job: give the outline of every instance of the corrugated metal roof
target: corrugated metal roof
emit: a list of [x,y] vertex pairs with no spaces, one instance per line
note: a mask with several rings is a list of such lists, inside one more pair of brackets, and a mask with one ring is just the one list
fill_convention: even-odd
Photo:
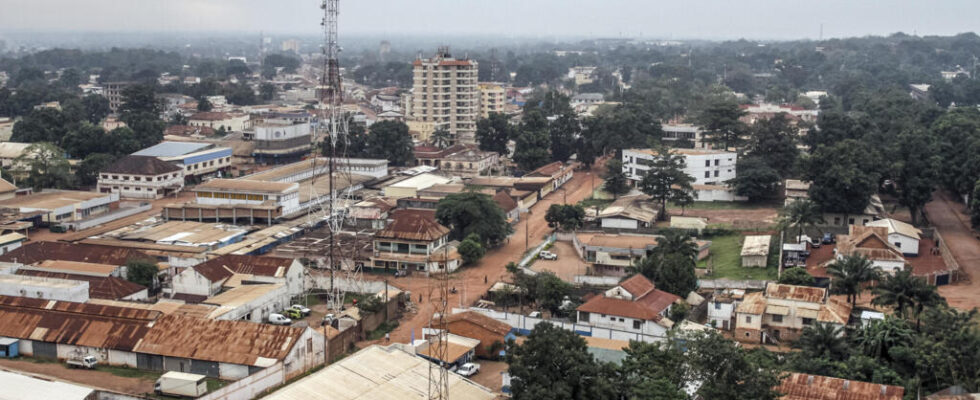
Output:
[[750,236],[746,236],[743,245],[741,252],[741,256],[764,256],[768,255],[771,240],[771,236],[767,235],[754,235]]
[[0,261],[7,262],[18,262],[24,264],[34,264],[49,260],[71,261],[115,265],[123,265],[130,260],[153,260],[153,258],[145,253],[132,249],[109,246],[81,244],[72,244],[60,242],[45,242],[29,242],[21,247],[0,256]]
[[807,302],[822,303],[826,293],[826,289],[813,287],[792,285],[773,283],[768,283],[765,293],[766,298],[775,298]]
[[782,400],[901,400],[904,395],[904,388],[898,386],[886,385],[821,376],[798,373],[790,373],[775,390],[783,394]]
[[165,141],[158,144],[134,153],[131,155],[141,156],[164,157],[174,157],[192,153],[203,150],[213,145],[208,143],[186,142],[181,142]]
[[383,238],[409,240],[424,241],[430,242],[448,234],[451,230],[435,221],[433,210],[414,210],[404,209],[393,212],[391,218],[394,220],[382,230],[376,233],[375,238]]
[[[322,370],[285,387],[265,397],[269,400],[357,400],[380,399],[419,400],[428,398],[429,368],[430,362],[422,358],[393,346],[385,347],[374,345],[364,349],[333,364]],[[456,400],[487,400],[494,399],[495,395],[487,389],[452,372],[449,376],[449,398]]]
[[160,312],[110,306],[5,296],[0,296],[0,336],[98,348],[132,350],[148,330],[149,323],[159,316]]
[[87,387],[59,381],[44,379],[7,371],[0,371],[0,386],[3,390],[0,394],[0,400],[45,400],[49,399],[70,400],[86,400],[94,397],[95,389]]

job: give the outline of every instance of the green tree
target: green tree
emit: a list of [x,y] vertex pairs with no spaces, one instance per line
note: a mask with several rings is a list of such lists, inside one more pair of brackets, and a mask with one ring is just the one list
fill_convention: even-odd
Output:
[[464,264],[469,265],[474,263],[484,256],[485,250],[478,235],[474,234],[471,234],[459,244],[457,249],[463,260]]
[[92,153],[87,155],[79,166],[77,171],[76,176],[80,184],[88,186],[96,184],[98,179],[99,172],[116,161],[116,157],[110,154],[100,153]]
[[449,131],[443,128],[439,128],[434,131],[430,137],[432,144],[441,149],[444,149],[450,146],[452,142],[452,137]]
[[789,268],[784,271],[777,281],[782,284],[805,286],[815,286],[815,278],[806,271],[805,268]]
[[779,225],[784,229],[797,226],[798,230],[797,240],[803,235],[805,228],[825,223],[822,212],[816,203],[808,199],[800,199],[789,203],[780,212],[780,220]]
[[570,205],[552,204],[546,212],[545,219],[550,227],[565,231],[573,231],[582,227],[584,223],[585,211],[583,207],[578,205]]
[[[779,113],[774,117],[757,121],[752,127],[750,141],[748,145],[748,153],[759,158],[766,164],[778,173],[780,177],[787,177],[791,175],[799,156],[797,128],[792,126],[785,113]],[[738,159],[741,164],[742,159]]]
[[387,159],[392,165],[399,166],[407,166],[414,160],[414,156],[412,139],[408,127],[404,122],[388,121],[382,121],[371,125],[370,132],[366,138],[365,152],[368,158]]
[[871,196],[876,192],[880,175],[877,169],[876,155],[865,143],[848,139],[832,145],[818,148],[811,157],[807,169],[807,178],[812,182],[809,193],[811,199],[824,211],[848,214],[860,213],[865,209]]
[[873,358],[877,360],[887,357],[891,348],[908,344],[913,342],[914,331],[908,325],[906,320],[890,316],[886,316],[884,320],[874,320],[854,332],[853,337],[853,341],[856,347],[865,355]]
[[522,345],[517,345],[512,342],[506,356],[508,371],[512,378],[511,388],[514,399],[568,400],[616,399],[616,392],[609,377],[588,351],[585,340],[574,332],[554,326],[550,323],[544,322],[536,325]]
[[898,189],[898,198],[900,203],[909,208],[912,223],[916,224],[924,206],[931,198],[932,192],[939,177],[938,168],[941,162],[941,157],[938,152],[937,146],[932,134],[925,131],[916,130],[914,131],[906,131],[899,135],[898,140],[902,145],[898,147],[897,156],[893,161],[893,171],[892,176]]
[[123,102],[119,110],[121,114],[147,113],[157,115],[162,111],[162,104],[156,97],[156,89],[151,85],[134,84],[126,87],[122,92]]
[[462,240],[472,234],[477,234],[482,240],[483,247],[494,247],[500,243],[513,232],[513,228],[507,222],[505,214],[489,195],[475,192],[465,192],[446,196],[438,202],[436,210],[436,218],[438,222],[452,230],[450,236],[454,240]]
[[156,288],[157,279],[157,275],[159,272],[159,267],[151,261],[147,260],[129,260],[126,264],[126,268],[127,274],[126,278],[131,282],[144,286],[152,290]]
[[897,315],[906,318],[914,317],[918,329],[919,323],[919,316],[925,308],[946,303],[938,293],[935,286],[930,285],[922,278],[913,276],[909,270],[901,270],[886,276],[872,290],[875,296],[871,301],[872,305],[893,307]]
[[110,105],[108,99],[103,96],[94,94],[90,94],[81,98],[81,102],[84,114],[84,119],[93,124],[97,124],[103,120],[107,116],[111,113]]
[[723,145],[725,149],[739,146],[742,141],[742,135],[746,133],[747,129],[744,123],[738,119],[747,114],[745,111],[740,109],[738,103],[731,99],[725,98],[719,98],[710,101],[704,109],[697,115],[696,120],[703,130],[706,138],[710,141],[714,143]]
[[730,400],[744,399],[775,400],[780,396],[774,389],[781,382],[780,371],[772,357],[763,350],[746,350],[738,346],[732,341],[723,337],[718,332],[698,333],[687,341],[688,347],[687,357],[690,371],[688,380],[701,383],[697,390],[697,397],[705,399]]
[[478,121],[476,135],[480,150],[495,152],[504,156],[509,153],[507,146],[508,142],[514,135],[514,130],[505,114],[497,113],[490,113],[489,117]]
[[28,171],[27,184],[36,191],[46,188],[68,189],[74,187],[76,177],[72,174],[68,160],[63,156],[64,152],[56,146],[47,142],[36,142],[27,147],[22,155],[15,159],[15,165],[22,165],[27,167]]
[[275,99],[277,92],[276,86],[270,83],[262,83],[259,88],[259,98],[263,101],[270,101]]
[[656,284],[657,288],[684,298],[693,290],[697,288],[697,277],[695,271],[695,265],[690,259],[678,254],[668,254],[662,257],[646,257],[639,262],[635,269],[651,280]]
[[551,146],[551,160],[564,162],[568,160],[574,152],[574,146],[576,137],[580,134],[580,123],[573,112],[569,112],[558,115],[558,118],[549,124],[549,134]]
[[815,322],[814,325],[805,328],[798,339],[793,342],[793,347],[800,350],[805,357],[809,359],[824,359],[834,361],[843,361],[848,355],[848,347],[844,335],[843,329],[832,324],[819,322]]
[[686,359],[684,353],[677,345],[677,341],[670,340],[658,343],[651,343],[636,341],[631,341],[629,347],[624,349],[626,356],[621,362],[618,386],[623,388],[623,396],[628,399],[638,400],[645,399],[674,400],[685,400],[690,399],[684,390],[687,382],[685,369]]
[[879,268],[875,267],[871,261],[861,255],[847,255],[840,259],[836,260],[828,266],[827,272],[831,279],[831,292],[838,294],[843,294],[847,296],[847,300],[851,303],[852,307],[856,305],[856,301],[863,290],[864,284],[877,280],[881,277],[881,272]]
[[780,176],[777,171],[767,164],[765,160],[752,156],[738,159],[736,167],[737,173],[736,177],[728,182],[734,187],[737,195],[749,197],[751,199],[756,200],[773,197],[780,182]]
[[516,139],[515,151],[512,158],[517,164],[520,169],[524,171],[531,171],[547,164],[551,158],[549,151],[551,145],[547,121],[540,111],[534,110],[524,116],[524,121],[519,128],[519,132]]
[[939,142],[939,152],[941,156],[939,180],[946,188],[960,195],[969,194],[974,188],[975,183],[980,177],[980,111],[972,107],[959,107],[949,111],[940,117],[931,125],[930,129],[933,135]]
[[640,190],[662,205],[658,216],[658,220],[666,220],[667,202],[684,203],[689,203],[693,201],[695,195],[692,185],[695,179],[685,172],[685,158],[681,155],[669,151],[666,147],[661,146],[656,149],[655,155],[649,165],[649,169],[643,177],[639,184]]
[[621,195],[628,193],[630,190],[629,183],[629,179],[624,171],[622,162],[618,159],[611,159],[606,164],[606,173],[604,177],[605,181],[603,187],[603,189],[613,195],[617,198]]
[[69,130],[70,126],[73,121],[68,121],[64,114],[56,109],[50,108],[41,108],[30,112],[27,116],[14,124],[11,141],[28,143],[43,142],[60,143]]

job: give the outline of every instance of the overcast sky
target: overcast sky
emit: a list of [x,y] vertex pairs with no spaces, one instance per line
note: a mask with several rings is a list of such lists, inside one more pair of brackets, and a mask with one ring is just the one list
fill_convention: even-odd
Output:
[[[389,35],[420,34],[467,34],[552,37],[561,36],[619,36],[685,39],[733,39],[737,38],[778,39],[817,38],[823,23],[825,37],[884,35],[900,31],[922,35],[947,35],[977,30],[980,1],[974,0],[636,0],[341,0],[341,33]],[[139,31],[229,31],[283,33],[317,33],[319,28],[319,0],[0,0],[0,30]]]

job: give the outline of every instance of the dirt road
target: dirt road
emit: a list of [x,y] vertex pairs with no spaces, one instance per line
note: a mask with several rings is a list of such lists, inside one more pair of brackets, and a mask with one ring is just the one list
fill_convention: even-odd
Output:
[[[491,251],[474,266],[465,267],[453,275],[451,285],[457,289],[457,294],[451,294],[448,302],[449,308],[469,306],[481,297],[495,281],[502,280],[508,275],[505,268],[507,263],[518,261],[527,248],[539,244],[546,235],[552,233],[543,217],[551,204],[561,204],[566,196],[568,204],[574,204],[589,197],[594,187],[600,187],[603,182],[599,174],[604,168],[602,162],[597,162],[590,171],[577,171],[572,179],[563,186],[565,193],[560,190],[551,193],[532,207],[530,214],[521,215],[522,220],[514,226],[515,231],[503,246]],[[414,330],[416,338],[420,338],[423,327],[427,326],[435,310],[436,297],[433,286],[426,277],[413,277],[396,278],[391,284],[412,292],[412,302],[418,302],[420,293],[423,299],[416,312],[405,316],[400,322],[399,327],[390,335],[393,341],[408,343]],[[529,239],[525,245],[525,238]]]
[[929,220],[939,231],[962,269],[962,273],[968,276],[957,283],[952,285],[940,286],[939,291],[951,306],[964,310],[980,306],[980,244],[970,226],[969,218],[964,212],[964,206],[960,203],[953,201],[949,194],[942,192],[936,192],[933,196],[933,200],[926,205],[925,210]]
[[94,387],[127,394],[141,394],[153,392],[154,381],[135,378],[120,377],[107,372],[95,370],[69,369],[60,363],[41,363],[23,360],[0,359],[0,367],[10,370],[20,371],[64,381],[77,383],[85,386]]

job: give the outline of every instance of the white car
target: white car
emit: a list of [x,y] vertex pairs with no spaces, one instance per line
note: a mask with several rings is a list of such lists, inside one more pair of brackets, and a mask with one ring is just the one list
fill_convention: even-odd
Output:
[[303,314],[302,315],[306,316],[310,315],[311,311],[312,310],[299,304],[295,304],[291,306],[291,308],[299,311]]
[[549,251],[541,251],[539,254],[539,258],[543,259],[544,260],[557,260],[557,254],[553,253]]
[[476,374],[480,371],[480,365],[473,363],[465,363],[455,372],[460,375],[466,377],[472,376]]
[[275,313],[271,313],[268,318],[268,323],[276,325],[292,325],[292,320],[288,318],[281,314]]

